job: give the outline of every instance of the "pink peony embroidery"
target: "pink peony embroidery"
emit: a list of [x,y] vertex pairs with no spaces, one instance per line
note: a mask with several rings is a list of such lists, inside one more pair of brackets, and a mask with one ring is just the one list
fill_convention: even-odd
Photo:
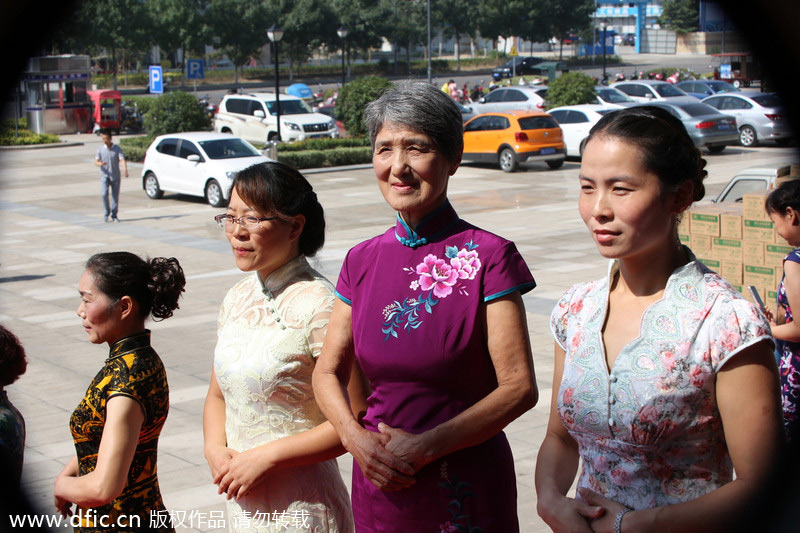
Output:
[[481,267],[481,263],[477,251],[471,250],[461,249],[456,256],[450,260],[451,266],[458,271],[459,279],[465,279],[470,280],[474,279],[478,271]]
[[442,299],[452,293],[453,287],[459,279],[459,271],[443,260],[432,254],[425,256],[425,260],[416,267],[416,272],[419,276],[419,283],[422,290],[426,291],[432,289],[435,296]]

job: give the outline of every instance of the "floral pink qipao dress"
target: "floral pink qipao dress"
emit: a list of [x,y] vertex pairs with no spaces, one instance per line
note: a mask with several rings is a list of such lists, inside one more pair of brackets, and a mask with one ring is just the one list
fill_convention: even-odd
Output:
[[[380,422],[418,435],[456,416],[488,395],[497,385],[480,308],[492,300],[517,291],[526,292],[536,286],[533,277],[513,243],[475,227],[458,218],[449,201],[419,224],[414,233],[398,216],[396,227],[351,249],[346,258],[337,284],[337,296],[351,306],[355,355],[372,388],[363,425],[374,432]],[[500,432],[479,445],[455,452],[425,466],[417,473],[415,485],[397,492],[381,492],[364,477],[356,461],[353,467],[352,498],[356,532],[394,531],[401,532],[479,531],[508,533],[518,531],[515,475],[512,454],[504,433]]]
[[577,487],[585,487],[636,510],[692,500],[732,480],[732,466],[715,397],[716,373],[743,349],[761,341],[772,342],[768,323],[762,314],[721,277],[691,256],[691,261],[674,272],[668,280],[662,299],[652,304],[642,316],[641,335],[621,350],[609,372],[601,334],[607,311],[609,283],[617,273],[617,263],[612,261],[608,279],[574,285],[566,292],[552,313],[551,326],[556,342],[567,352],[558,397],[558,409],[563,424],[578,444],[582,465]]

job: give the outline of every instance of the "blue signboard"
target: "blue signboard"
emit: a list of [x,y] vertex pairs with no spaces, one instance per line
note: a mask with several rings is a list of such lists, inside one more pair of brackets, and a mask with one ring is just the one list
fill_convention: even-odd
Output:
[[161,66],[149,66],[149,78],[150,82],[149,85],[150,93],[159,94],[164,93],[163,87],[163,83],[162,70]]
[[204,79],[204,61],[201,59],[190,59],[186,61],[187,69],[187,79]]

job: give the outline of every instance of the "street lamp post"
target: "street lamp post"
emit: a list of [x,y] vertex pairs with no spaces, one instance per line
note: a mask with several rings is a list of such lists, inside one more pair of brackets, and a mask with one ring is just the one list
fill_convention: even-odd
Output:
[[345,50],[346,42],[345,40],[348,34],[348,30],[342,26],[337,31],[338,35],[342,41],[342,49],[341,53],[342,59],[342,88],[346,82],[345,67]]
[[278,46],[278,42],[283,38],[283,30],[274,23],[267,31],[269,40],[273,43],[275,59],[275,100],[276,106],[277,134],[276,139],[279,143],[281,140],[281,115],[280,100],[279,96],[280,92],[279,85],[279,69]]
[[604,19],[601,23],[602,31],[602,80],[605,85],[607,83],[606,62],[606,37],[607,33],[608,21]]

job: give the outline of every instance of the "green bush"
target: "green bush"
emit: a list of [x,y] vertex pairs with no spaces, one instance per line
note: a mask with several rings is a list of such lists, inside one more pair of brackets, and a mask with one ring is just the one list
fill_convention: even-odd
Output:
[[200,131],[210,129],[210,121],[202,106],[198,105],[197,99],[189,93],[177,91],[168,93],[158,97],[144,116],[145,128],[150,136],[154,137],[159,135],[189,131]]
[[299,169],[311,168],[334,167],[339,166],[371,163],[372,159],[372,149],[369,147],[345,147],[325,150],[310,150],[279,152],[278,156],[278,160]]
[[27,129],[27,120],[23,118],[17,121],[15,127],[15,119],[9,119],[0,120],[0,146],[19,146],[30,145],[60,143],[60,136],[52,134],[36,134]]
[[549,85],[547,93],[547,101],[548,109],[568,105],[577,105],[595,102],[595,93],[594,89],[595,83],[594,78],[578,72],[567,72],[553,80]]
[[292,143],[283,143],[278,145],[278,153],[281,154],[290,152],[314,150],[326,150],[338,148],[359,147],[370,147],[369,137],[363,136],[359,137],[352,137],[329,139],[310,139],[303,141]]
[[348,133],[353,136],[360,136],[366,133],[363,121],[363,115],[365,106],[380,96],[387,88],[392,86],[392,82],[384,78],[373,76],[357,79],[344,85],[338,96],[336,104],[336,115],[343,122]]
[[154,137],[146,136],[140,137],[125,137],[119,138],[119,144],[125,155],[126,160],[130,162],[140,162],[144,161],[145,154]]

